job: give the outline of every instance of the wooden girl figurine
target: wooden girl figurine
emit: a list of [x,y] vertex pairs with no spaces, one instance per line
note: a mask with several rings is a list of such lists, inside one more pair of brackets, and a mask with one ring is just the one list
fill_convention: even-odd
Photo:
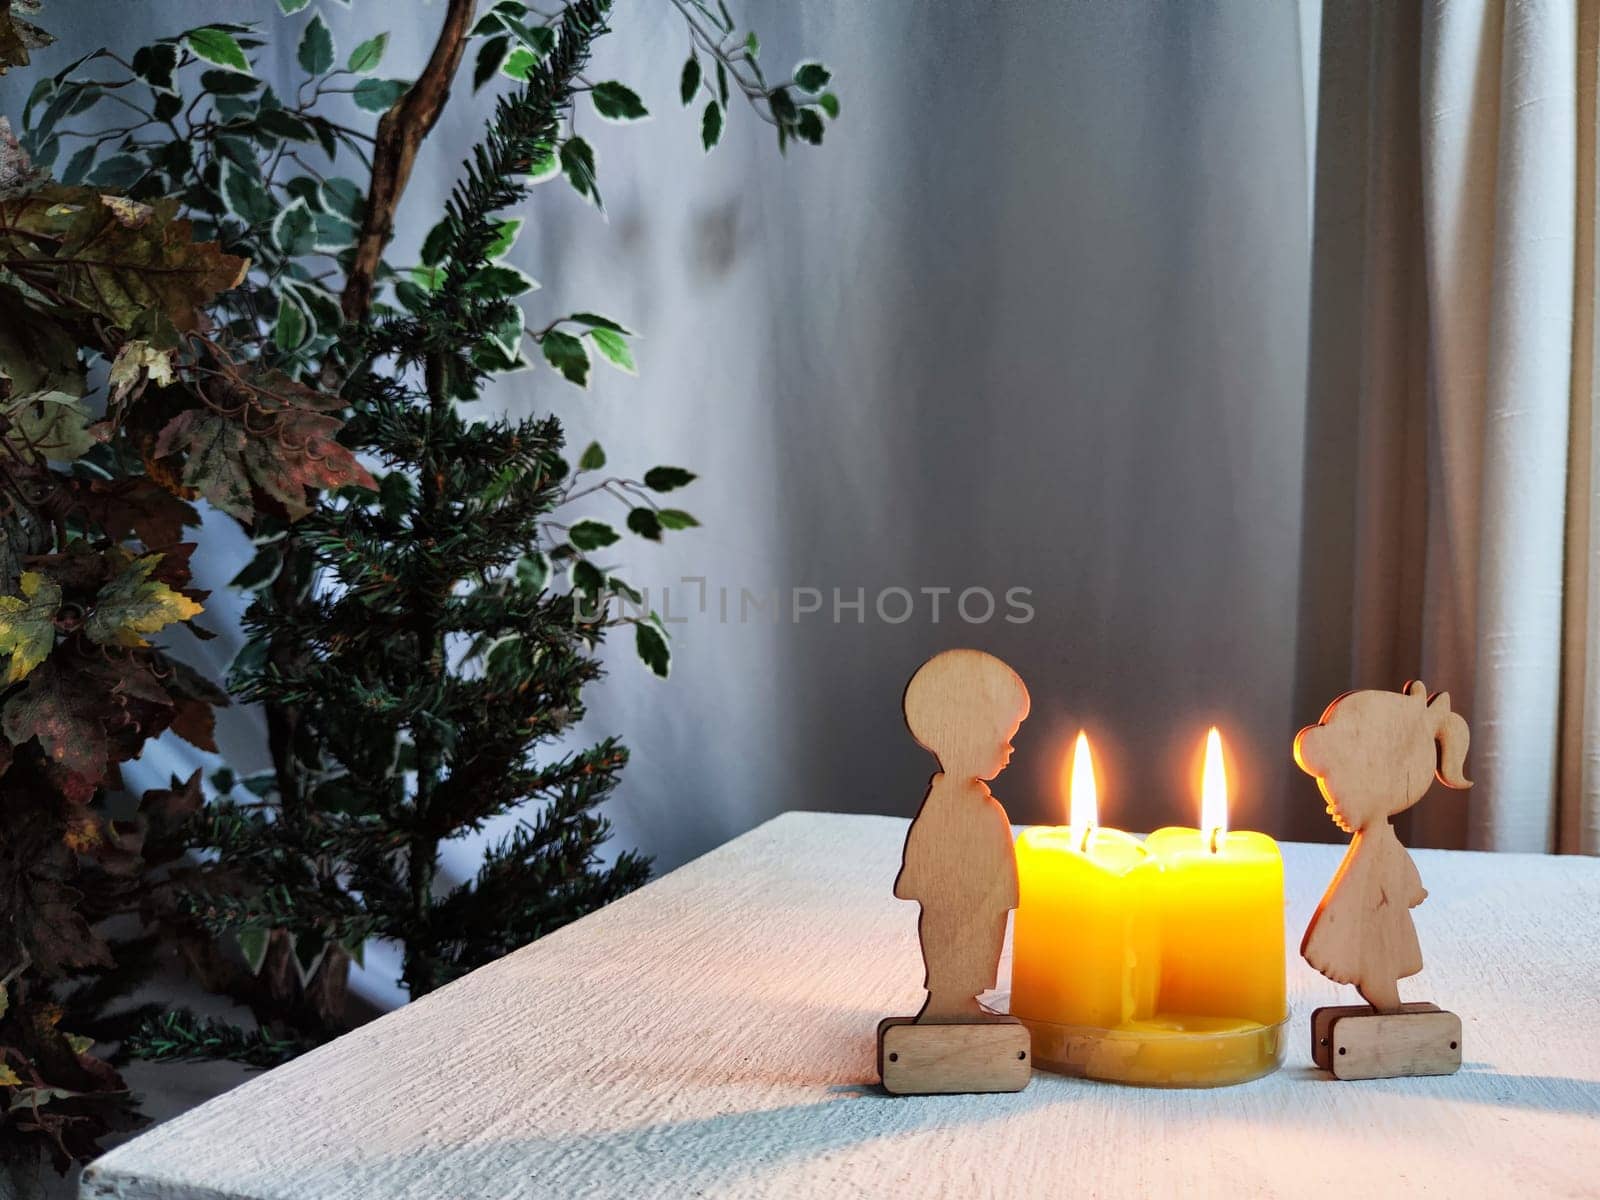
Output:
[[1029,1075],[1027,1031],[1012,1019],[985,1013],[976,996],[994,986],[1008,913],[1019,901],[1012,832],[1005,811],[985,786],[1010,762],[1011,739],[1029,712],[1030,698],[1022,680],[1001,660],[976,650],[951,650],[931,658],[912,676],[903,696],[903,712],[912,735],[940,764],[908,833],[894,895],[921,903],[918,931],[925,968],[926,1001],[913,1019],[893,1018],[880,1024],[880,1071],[890,1092],[1008,1091],[1023,1088]]
[[1354,835],[1349,851],[1311,920],[1302,943],[1302,956],[1331,980],[1353,984],[1378,1012],[1400,1011],[1397,981],[1422,970],[1422,957],[1410,911],[1427,897],[1414,862],[1400,843],[1388,819],[1418,803],[1436,778],[1450,788],[1463,789],[1472,786],[1462,773],[1470,733],[1464,719],[1451,711],[1447,692],[1428,697],[1422,682],[1411,682],[1403,692],[1365,691],[1348,693],[1332,703],[1318,724],[1299,731],[1294,746],[1298,766],[1316,778],[1331,817],[1341,829]]

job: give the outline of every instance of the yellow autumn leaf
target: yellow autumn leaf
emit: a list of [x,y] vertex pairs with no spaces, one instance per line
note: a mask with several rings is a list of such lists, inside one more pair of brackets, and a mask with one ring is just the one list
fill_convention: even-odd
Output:
[[155,349],[146,341],[136,339],[126,342],[119,350],[107,376],[112,402],[119,402],[144,378],[158,386],[170,385],[174,379],[174,351]]
[[62,599],[61,588],[47,577],[32,571],[24,571],[20,577],[21,596],[0,596],[0,651],[11,655],[4,683],[8,685],[22,680],[46,658],[53,647],[56,631],[54,621]]
[[8,1065],[0,1062],[0,1087],[13,1087],[22,1086],[24,1080]]
[[158,631],[167,625],[192,618],[203,611],[203,607],[161,581],[149,578],[163,556],[151,553],[135,559],[116,577],[99,590],[84,629],[89,638],[97,643],[135,647],[147,645],[144,636]]
[[110,195],[101,195],[100,200],[112,213],[117,222],[124,227],[134,229],[141,228],[151,220],[155,210],[149,205],[120,196]]

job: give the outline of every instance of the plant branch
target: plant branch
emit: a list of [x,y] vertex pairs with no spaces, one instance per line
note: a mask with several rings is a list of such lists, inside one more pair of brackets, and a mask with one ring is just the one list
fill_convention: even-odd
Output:
[[393,232],[394,214],[412,171],[419,146],[438,120],[462,57],[475,10],[475,0],[451,0],[438,38],[429,60],[413,86],[379,120],[366,208],[353,262],[340,302],[347,321],[364,321],[371,304],[374,281],[383,251]]

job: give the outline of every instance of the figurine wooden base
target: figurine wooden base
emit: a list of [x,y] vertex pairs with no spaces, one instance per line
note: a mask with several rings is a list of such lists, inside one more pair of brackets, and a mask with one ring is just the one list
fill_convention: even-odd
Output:
[[1380,1013],[1367,1005],[1322,1007],[1311,1015],[1313,1060],[1317,1066],[1330,1071],[1336,1079],[1347,1080],[1455,1074],[1461,1064],[1462,1025],[1459,1017],[1428,1002],[1404,1004],[1398,1013]]
[[884,1089],[892,1095],[1017,1092],[1026,1087],[1032,1073],[1030,1032],[1012,1017],[997,1016],[959,1021],[918,1022],[912,1017],[885,1018],[878,1026],[878,1070]]

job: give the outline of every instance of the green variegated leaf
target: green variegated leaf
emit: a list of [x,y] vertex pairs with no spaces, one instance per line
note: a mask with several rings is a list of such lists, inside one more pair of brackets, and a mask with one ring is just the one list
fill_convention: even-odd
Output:
[[519,585],[536,594],[542,591],[548,581],[550,573],[550,563],[543,553],[536,552],[518,560],[515,570],[515,576]]
[[359,222],[362,218],[365,206],[365,191],[351,179],[335,176],[322,180],[321,189],[323,201],[327,210],[351,222]]
[[331,70],[335,56],[334,40],[331,31],[318,13],[312,17],[305,27],[297,49],[297,59],[301,68],[309,74],[318,75]]
[[596,348],[605,359],[620,370],[631,375],[637,375],[637,369],[629,347],[625,339],[619,334],[609,329],[597,328],[589,330],[588,336]]
[[501,69],[510,48],[510,40],[506,35],[488,38],[480,48],[476,56],[472,80],[473,90],[478,90]]
[[577,549],[587,552],[613,544],[620,540],[620,535],[610,525],[594,520],[583,520],[574,524],[568,531],[568,538]]
[[701,136],[704,150],[708,152],[715,147],[720,140],[723,126],[723,113],[721,105],[715,100],[710,100],[703,111]]
[[316,251],[327,253],[337,253],[354,245],[358,234],[357,227],[332,213],[316,212],[313,216],[314,240],[313,246]]
[[657,516],[662,528],[669,530],[681,530],[700,526],[700,522],[690,514],[683,510],[665,508],[657,511]]
[[588,353],[580,339],[558,331],[552,331],[545,334],[540,343],[543,356],[568,381],[582,387],[587,387],[590,364]]
[[346,69],[362,75],[376,69],[382,59],[389,36],[387,32],[381,32],[376,35],[360,43],[351,53],[347,61]]
[[678,467],[670,466],[656,466],[646,471],[643,481],[646,487],[658,492],[672,491],[687,485],[697,477],[694,473]]
[[316,230],[314,215],[303,199],[297,198],[278,213],[272,224],[273,241],[289,257],[300,257],[311,252],[316,245]]
[[526,178],[530,184],[538,184],[557,177],[562,173],[562,167],[558,154],[553,150],[531,159]]
[[230,33],[215,27],[206,27],[189,31],[184,37],[184,41],[196,56],[206,61],[231,70],[248,73],[251,69],[242,47]]
[[578,312],[570,315],[566,320],[594,328],[605,329],[621,335],[630,335],[634,332],[611,318],[599,314],[588,312]]
[[526,294],[539,288],[538,282],[517,268],[504,264],[493,264],[476,270],[467,282],[466,289],[469,294],[486,298],[512,298]]
[[290,291],[286,289],[280,294],[278,307],[273,327],[273,342],[280,350],[291,352],[299,347],[309,335],[309,324],[304,313],[294,300]]
[[639,97],[632,89],[614,79],[593,84],[591,99],[598,114],[603,118],[614,122],[625,123],[647,118],[649,114]]
[[273,201],[260,180],[228,157],[221,160],[221,193],[228,211],[252,226],[266,224],[273,219],[275,210]]
[[629,529],[640,536],[656,541],[661,540],[662,526],[655,510],[643,507],[634,507],[628,514],[626,522]]
[[124,190],[136,183],[149,171],[145,161],[131,154],[117,154],[101,160],[89,175],[89,181],[96,186]]
[[636,625],[636,651],[641,659],[653,673],[663,678],[668,677],[670,669],[670,649],[664,634],[652,623],[640,620]]
[[497,235],[485,250],[485,257],[491,261],[497,260],[505,256],[512,248],[524,221],[520,217],[496,223]]
[[811,61],[799,63],[794,72],[794,80],[796,85],[806,92],[814,94],[822,91],[832,79],[831,73],[822,63]]
[[598,208],[602,205],[596,182],[596,164],[593,149],[583,138],[574,136],[562,143],[559,152],[561,167],[572,187],[581,195],[593,201]]
[[382,113],[391,108],[408,89],[410,85],[407,81],[392,79],[364,79],[354,88],[353,99],[357,106],[369,112]]

